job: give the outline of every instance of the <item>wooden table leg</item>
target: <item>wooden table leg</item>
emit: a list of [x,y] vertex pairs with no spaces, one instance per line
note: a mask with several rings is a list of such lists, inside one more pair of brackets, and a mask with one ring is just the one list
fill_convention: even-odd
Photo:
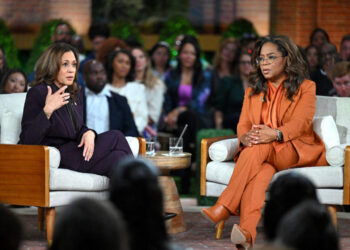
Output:
[[165,212],[174,213],[178,214],[177,215],[177,216],[173,218],[166,221],[167,232],[170,234],[180,233],[181,232],[185,232],[186,230],[186,225],[183,216],[183,212],[179,197],[179,196],[175,182],[172,176],[160,176],[158,180],[160,185],[163,192],[163,196],[164,208]]
[[53,231],[55,219],[55,208],[53,207],[51,208],[46,208],[46,225],[47,235],[47,239],[49,246],[51,245],[53,236]]

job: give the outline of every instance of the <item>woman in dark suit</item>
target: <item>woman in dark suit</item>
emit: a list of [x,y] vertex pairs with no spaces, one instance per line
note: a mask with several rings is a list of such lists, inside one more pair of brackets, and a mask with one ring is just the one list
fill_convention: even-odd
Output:
[[86,127],[83,121],[83,94],[81,89],[77,84],[77,71],[79,64],[77,53],[73,47],[64,43],[55,43],[48,47],[39,59],[37,63],[36,78],[32,88],[28,92],[26,99],[22,120],[22,129],[19,144],[45,145],[57,147],[61,154],[61,158],[60,167],[82,172],[93,173],[106,176],[110,175],[111,169],[121,158],[132,154],[131,150],[123,134],[118,131],[110,131],[97,135],[96,132]]

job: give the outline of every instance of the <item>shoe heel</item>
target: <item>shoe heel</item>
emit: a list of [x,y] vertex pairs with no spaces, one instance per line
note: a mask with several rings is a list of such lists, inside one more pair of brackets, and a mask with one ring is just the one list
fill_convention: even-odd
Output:
[[222,238],[222,234],[225,222],[225,220],[221,220],[221,221],[217,223],[216,228],[216,239],[218,240]]
[[238,227],[236,223],[233,227],[231,234],[231,242],[237,245],[238,245],[242,246],[245,250],[249,249],[251,247],[251,243],[247,241],[247,239],[246,237],[241,231]]

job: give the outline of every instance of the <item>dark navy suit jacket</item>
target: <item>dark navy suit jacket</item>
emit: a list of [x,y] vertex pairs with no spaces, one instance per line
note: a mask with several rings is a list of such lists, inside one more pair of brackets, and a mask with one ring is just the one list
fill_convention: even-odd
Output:
[[[116,93],[111,92],[111,97],[107,97],[109,108],[109,112],[110,130],[119,130],[126,136],[131,136],[138,137],[139,135],[129,106],[126,98]],[[84,94],[84,121],[86,121],[86,98]]]

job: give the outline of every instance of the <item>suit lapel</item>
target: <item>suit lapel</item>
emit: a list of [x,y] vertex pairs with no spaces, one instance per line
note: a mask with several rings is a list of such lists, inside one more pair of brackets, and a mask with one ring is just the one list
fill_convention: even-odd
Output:
[[[292,103],[292,101],[287,98],[286,95],[286,91],[284,88],[282,99],[281,97],[281,102],[278,117],[278,124],[281,125],[281,121],[282,121],[288,109]],[[295,99],[296,97],[294,94],[293,98]]]
[[253,110],[252,114],[253,114],[252,120],[254,124],[260,124],[261,122],[261,112],[262,108],[263,100],[264,93],[262,91],[261,93],[257,95],[254,95],[250,98],[252,98],[252,106],[253,106],[251,110]]

